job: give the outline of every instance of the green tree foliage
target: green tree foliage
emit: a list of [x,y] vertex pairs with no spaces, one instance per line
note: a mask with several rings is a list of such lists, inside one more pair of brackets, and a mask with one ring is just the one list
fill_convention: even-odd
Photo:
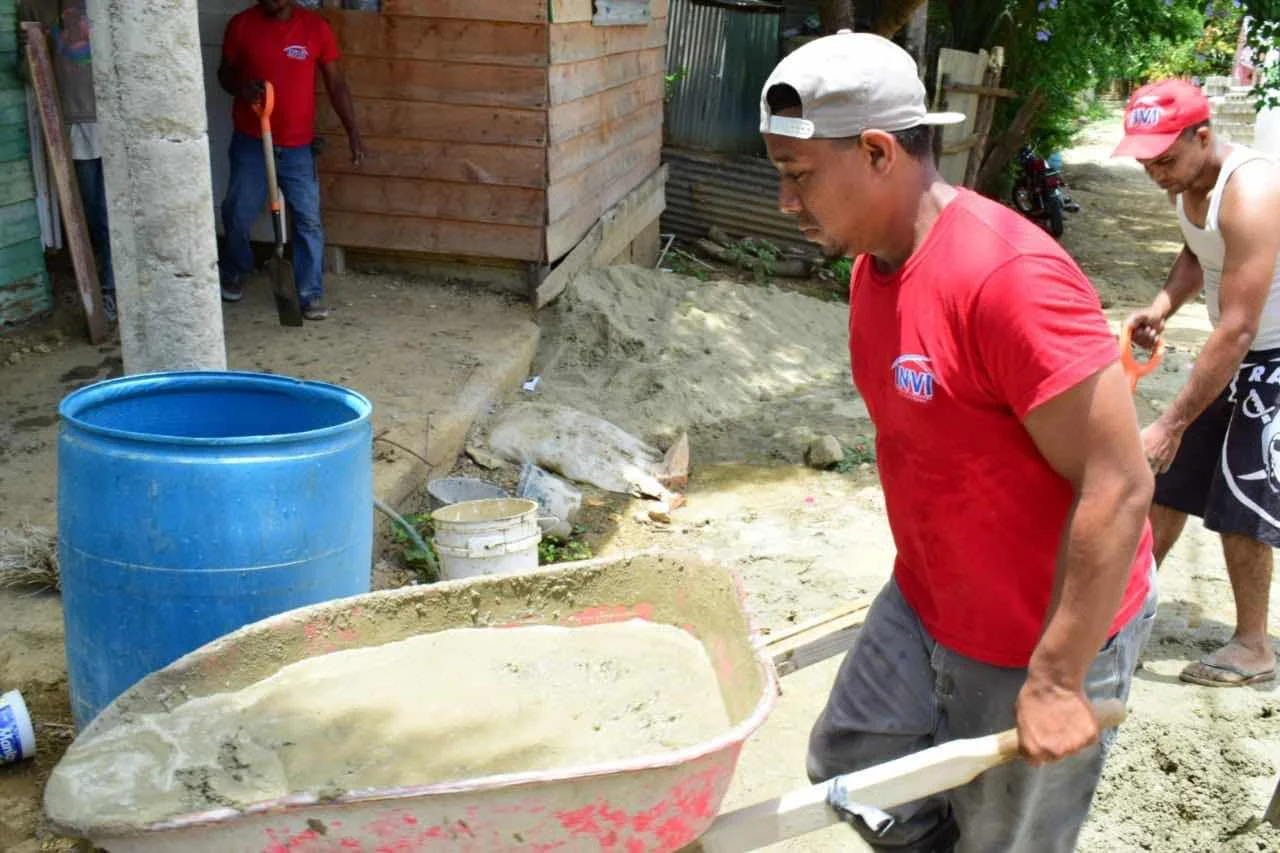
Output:
[[1246,10],[1251,22],[1248,44],[1253,53],[1255,70],[1253,91],[1258,109],[1280,106],[1280,69],[1275,62],[1266,62],[1265,58],[1280,51],[1280,0],[1247,0]]
[[[1068,146],[1087,111],[1092,94],[1113,80],[1140,82],[1157,77],[1228,73],[1243,9],[1226,0],[1220,9],[1204,6],[1205,0],[934,0],[930,16],[941,26],[939,44],[970,51],[1002,45],[1007,53],[1003,84],[1025,95],[1038,90],[1046,101],[1031,128],[1031,139],[1045,154]],[[994,129],[997,133],[1008,124],[1021,102],[1004,102]]]
[[[1209,3],[1203,8],[1204,24],[1198,39],[1157,39],[1152,44],[1151,57],[1143,69],[1142,80],[1151,80],[1171,77],[1204,78],[1208,76],[1229,74],[1234,60],[1239,34],[1245,13],[1243,3],[1225,0],[1217,3]],[[1187,10],[1187,14],[1192,15],[1194,10]]]

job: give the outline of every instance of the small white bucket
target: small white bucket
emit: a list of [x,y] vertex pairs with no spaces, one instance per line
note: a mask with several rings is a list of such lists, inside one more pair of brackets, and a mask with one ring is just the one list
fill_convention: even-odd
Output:
[[25,703],[17,689],[0,695],[0,765],[32,758],[36,751],[35,733]]
[[433,542],[445,580],[492,574],[512,574],[532,571],[538,568],[538,545],[541,540],[541,530],[538,523],[538,504],[531,500],[514,498],[463,501],[437,510],[431,515],[434,526]]

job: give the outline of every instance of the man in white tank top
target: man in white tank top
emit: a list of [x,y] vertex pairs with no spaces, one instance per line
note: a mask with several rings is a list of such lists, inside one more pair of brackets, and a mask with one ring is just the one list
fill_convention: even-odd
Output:
[[1146,86],[1134,93],[1125,112],[1125,137],[1114,154],[1135,157],[1175,205],[1185,244],[1163,288],[1150,306],[1129,318],[1135,342],[1150,349],[1170,316],[1203,289],[1213,330],[1196,360],[1188,381],[1166,411],[1143,432],[1144,447],[1158,479],[1151,513],[1157,562],[1163,559],[1180,535],[1189,514],[1203,518],[1205,527],[1221,534],[1226,564],[1236,603],[1237,623],[1232,641],[1182,670],[1182,680],[1209,686],[1240,686],[1275,679],[1276,656],[1268,632],[1268,604],[1274,547],[1280,547],[1280,278],[1276,266],[1280,247],[1280,166],[1254,150],[1220,141],[1209,126],[1210,103],[1197,86],[1172,79]]

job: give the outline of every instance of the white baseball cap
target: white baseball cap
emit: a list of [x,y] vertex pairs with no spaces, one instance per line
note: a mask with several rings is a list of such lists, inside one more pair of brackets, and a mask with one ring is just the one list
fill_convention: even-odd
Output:
[[[929,113],[925,106],[926,93],[912,56],[892,42],[875,34],[844,31],[809,42],[782,59],[764,85],[761,98],[761,133],[800,138],[852,138],[871,128],[893,133],[922,125],[945,125],[963,122],[965,115],[954,112]],[[768,103],[769,90],[778,84],[792,87],[800,96],[802,117],[773,116]]]

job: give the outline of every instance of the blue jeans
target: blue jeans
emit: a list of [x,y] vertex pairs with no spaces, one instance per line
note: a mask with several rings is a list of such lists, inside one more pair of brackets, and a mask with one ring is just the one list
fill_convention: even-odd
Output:
[[[301,300],[306,304],[323,297],[322,264],[324,237],[320,213],[319,185],[313,148],[308,145],[296,147],[276,147],[275,152],[278,179],[287,205],[287,218],[292,227],[294,277]],[[235,132],[230,147],[230,175],[227,193],[222,205],[225,244],[220,273],[223,283],[239,283],[255,268],[249,233],[268,199],[265,158],[261,141]]]
[[[815,783],[951,740],[983,736],[1015,726],[1014,704],[1027,670],[990,666],[937,645],[891,579],[875,600],[853,647],[840,668],[827,705],[811,733],[807,772]],[[969,783],[937,796],[890,809],[894,823],[878,834],[858,820],[853,825],[874,850],[901,853],[1072,853],[1101,774],[1107,745],[1114,739],[1114,731],[1103,734],[1102,742],[1058,762],[1035,767],[1018,760],[987,771]],[[1126,699],[1141,648],[1153,627],[1158,600],[1153,571],[1152,588],[1142,610],[1102,647],[1086,678],[1085,691],[1091,700]]]
[[102,159],[74,160],[75,171],[85,213],[91,243],[96,255],[101,291],[113,292],[115,288],[109,232],[107,205]]

